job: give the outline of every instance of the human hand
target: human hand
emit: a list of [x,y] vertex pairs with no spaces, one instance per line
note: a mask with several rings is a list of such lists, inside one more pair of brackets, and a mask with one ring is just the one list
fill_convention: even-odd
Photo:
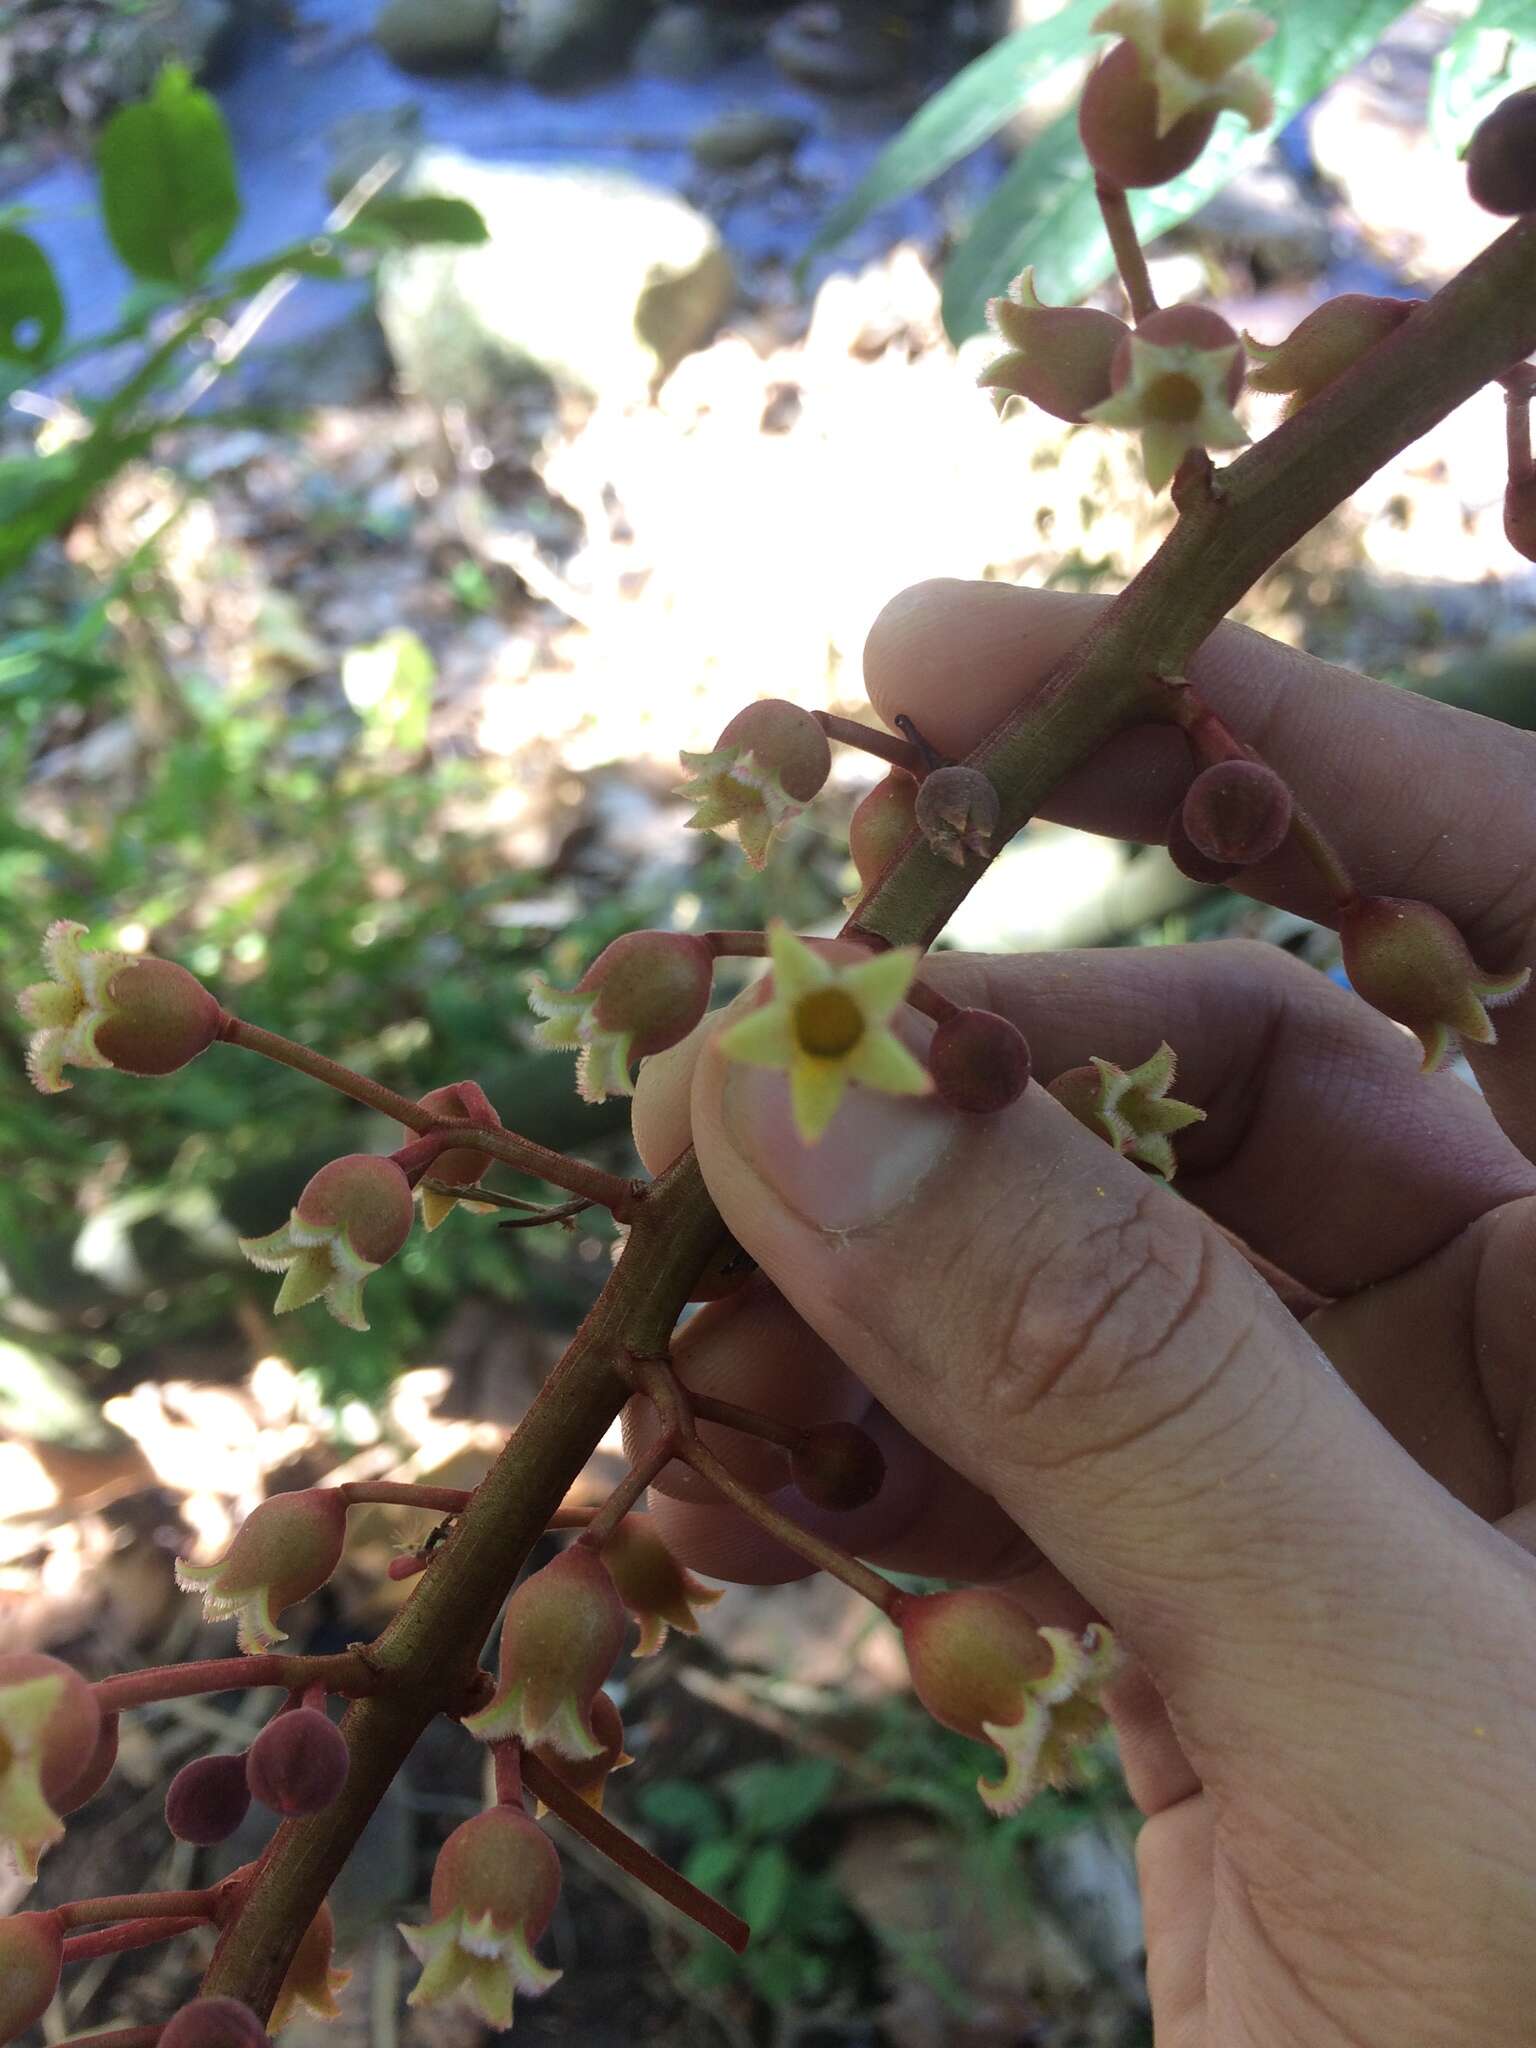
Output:
[[[870,1418],[891,1472],[879,1501],[826,1525],[852,1550],[901,1569],[1011,1582],[1042,1621],[1107,1617],[1139,1662],[1110,1695],[1132,1793],[1149,1818],[1138,1843],[1158,2048],[1449,2048],[1531,2040],[1536,2000],[1536,1770],[1530,1746],[1536,1670],[1536,1003],[1502,1012],[1500,1045],[1474,1054],[1483,1100],[1450,1076],[1421,1077],[1413,1042],[1354,998],[1272,947],[1210,945],[988,961],[939,956],[923,972],[951,997],[1000,1010],[1027,1032],[1043,1079],[1097,1054],[1131,1065],[1167,1037],[1182,1059],[1178,1093],[1209,1113],[1180,1143],[1179,1195],[1151,1182],[1033,1088],[1003,1114],[967,1120],[933,1103],[855,1092],[814,1150],[793,1134],[783,1076],[726,1063],[701,1032],[642,1070],[635,1139],[653,1171],[692,1141],[720,1214],[763,1271],[743,1294],[701,1312],[678,1345],[678,1371],[693,1387],[796,1419]],[[1492,971],[1536,960],[1536,740],[1335,671],[1229,626],[1192,666],[1199,690],[1325,816],[1362,888],[1419,896],[1448,912]],[[872,633],[867,674],[877,710],[909,713],[942,750],[965,752],[1082,631],[1093,601],[985,585],[928,585],[896,601]],[[1055,814],[1101,830],[1156,839],[1188,778],[1176,735],[1128,733],[1062,791]],[[683,1560],[730,1578],[792,1576],[791,1556],[675,1466],[652,1502]],[[1235,1232],[1328,1301],[1299,1325],[1212,1224]],[[1255,894],[1320,913],[1308,875],[1283,854],[1246,877]],[[713,1441],[755,1485],[784,1487],[779,1453],[716,1428]]]

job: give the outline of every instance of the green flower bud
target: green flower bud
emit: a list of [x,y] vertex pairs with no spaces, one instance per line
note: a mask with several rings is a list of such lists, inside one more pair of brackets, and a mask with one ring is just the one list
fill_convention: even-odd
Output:
[[1177,1171],[1171,1137],[1180,1130],[1204,1120],[1206,1112],[1169,1096],[1178,1068],[1172,1048],[1164,1044],[1148,1059],[1130,1071],[1096,1056],[1088,1064],[1067,1071],[1049,1084],[1049,1093],[1080,1122],[1118,1152],[1170,1182]]
[[1064,1783],[1070,1772],[1073,1748],[1104,1725],[1097,1695],[1119,1666],[1118,1652],[1108,1629],[1093,1624],[1079,1638],[1064,1629],[1038,1628],[1026,1608],[1006,1594],[983,1587],[933,1595],[902,1595],[893,1612],[907,1653],[914,1689],[925,1708],[944,1726],[994,1746],[1005,1761],[1002,1779],[977,1781],[983,1804],[999,1816],[1017,1813],[1042,1785]]
[[241,1649],[248,1653],[268,1650],[287,1639],[274,1620],[284,1609],[312,1595],[330,1579],[339,1564],[345,1539],[346,1504],[338,1487],[321,1487],[278,1494],[263,1502],[242,1524],[222,1559],[204,1566],[179,1559],[174,1570],[179,1587],[202,1595],[205,1618],[211,1621],[233,1616],[237,1619]]
[[478,1739],[487,1743],[514,1737],[532,1748],[547,1744],[574,1760],[591,1759],[604,1747],[593,1725],[594,1704],[622,1649],[626,1630],[626,1612],[608,1570],[594,1548],[579,1540],[516,1588],[507,1605],[501,1632],[498,1690],[488,1706],[462,1724]]
[[1284,416],[1291,416],[1398,328],[1422,302],[1416,299],[1397,299],[1361,294],[1342,294],[1326,302],[1305,317],[1287,338],[1276,345],[1262,344],[1245,331],[1242,339],[1256,366],[1247,373],[1250,387],[1260,392],[1289,394]]
[[368,1329],[361,1301],[363,1282],[401,1249],[410,1234],[414,1214],[412,1189],[403,1171],[391,1158],[358,1153],[331,1162],[310,1179],[285,1225],[263,1238],[239,1240],[243,1253],[258,1268],[287,1274],[274,1304],[277,1314],[296,1309],[319,1297],[335,1319],[356,1330]]
[[27,1053],[28,1072],[40,1092],[60,1092],[72,1085],[62,1077],[65,1064],[98,1069],[112,1068],[137,1076],[162,1076],[185,1066],[217,1038],[223,1014],[215,997],[185,969],[172,962],[109,951],[86,952],[79,943],[87,927],[61,919],[49,928],[42,948],[51,979],[25,988],[16,999],[24,1019],[35,1027]]
[[712,751],[680,755],[690,779],[676,792],[697,806],[689,828],[719,831],[733,826],[744,852],[756,868],[764,865],[773,834],[795,818],[823,787],[830,772],[831,758],[828,739],[814,715],[783,699],[764,699],[748,706],[730,720]]
[[1443,913],[1425,904],[1405,899],[1359,897],[1340,914],[1339,930],[1346,973],[1356,992],[1372,1007],[1411,1030],[1423,1045],[1423,1071],[1430,1072],[1443,1062],[1457,1036],[1478,1045],[1492,1045],[1497,1039],[1489,1009],[1518,996],[1531,980],[1531,969],[1493,976],[1477,966],[1461,933]]
[[661,1649],[669,1627],[690,1635],[698,1632],[697,1608],[711,1605],[723,1597],[720,1590],[706,1587],[681,1565],[657,1532],[652,1515],[632,1512],[603,1544],[601,1555],[619,1597],[641,1626],[635,1656],[649,1656]]
[[670,1048],[690,1033],[706,1012],[712,987],[713,955],[704,940],[681,932],[647,931],[623,935],[606,947],[572,991],[558,990],[540,976],[529,984],[528,1003],[544,1020],[533,1031],[537,1044],[556,1050],[578,1049],[577,1088],[583,1099],[591,1102],[634,1092],[630,1069],[635,1061]]
[[557,1854],[538,1825],[519,1809],[500,1804],[462,1824],[446,1840],[435,1864],[430,1896],[431,1922],[420,1927],[401,1926],[401,1932],[424,1970],[408,2002],[414,2007],[458,2000],[496,2030],[512,2027],[514,1994],[540,1995],[558,1980],[561,1973],[537,1962],[532,1947],[547,1928],[560,1893],[560,1868]]

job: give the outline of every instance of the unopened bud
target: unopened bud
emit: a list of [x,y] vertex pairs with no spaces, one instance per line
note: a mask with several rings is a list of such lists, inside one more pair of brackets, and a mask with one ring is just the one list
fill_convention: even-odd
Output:
[[1211,860],[1194,845],[1185,827],[1181,810],[1174,812],[1167,828],[1166,849],[1173,864],[1188,879],[1209,886],[1224,886],[1241,870],[1235,865]]
[[1234,759],[1213,764],[1196,775],[1184,799],[1181,814],[1185,831],[1194,848],[1210,861],[1238,868],[1262,862],[1278,851],[1289,833],[1293,807],[1291,794],[1281,777],[1263,763]]
[[966,1008],[939,1025],[928,1047],[927,1063],[940,1099],[949,1107],[968,1114],[992,1114],[1008,1106],[1022,1094],[1030,1078],[1031,1058],[1028,1043],[1016,1026],[995,1012]]
[[1025,1607],[1006,1594],[984,1587],[959,1592],[901,1596],[892,1614],[902,1633],[915,1691],[925,1708],[944,1726],[995,1746],[1005,1761],[1002,1780],[977,1782],[983,1803],[1002,1816],[1017,1812],[1042,1785],[1060,1783],[1068,1773],[1073,1746],[1104,1724],[1098,1691],[1119,1665],[1118,1654],[1108,1630],[1093,1624],[1079,1638],[1066,1630],[1038,1627]]
[[246,1758],[246,1780],[252,1795],[265,1806],[284,1817],[298,1817],[322,1811],[338,1796],[348,1776],[349,1754],[344,1736],[321,1709],[300,1707],[277,1716],[257,1735]]
[[505,1612],[500,1640],[498,1689],[490,1704],[462,1725],[482,1742],[515,1737],[531,1748],[549,1744],[576,1761],[597,1756],[603,1746],[592,1724],[595,1699],[619,1656],[626,1632],[626,1613],[608,1569],[592,1547],[578,1540],[514,1590]]
[[346,1501],[338,1487],[319,1487],[275,1495],[259,1505],[239,1528],[223,1558],[210,1565],[195,1565],[180,1559],[175,1567],[178,1586],[202,1596],[206,1620],[236,1616],[242,1650],[268,1650],[285,1639],[274,1619],[282,1610],[313,1594],[328,1581],[339,1563],[345,1539]]
[[558,990],[539,977],[530,984],[528,1002],[543,1020],[533,1032],[537,1043],[555,1050],[578,1050],[577,1087],[583,1099],[595,1102],[616,1094],[633,1093],[632,1063],[678,1044],[699,1022],[708,1008],[714,961],[709,946],[699,937],[678,932],[646,931],[623,935],[606,947],[572,991]]
[[242,1823],[249,1809],[251,1799],[244,1754],[212,1756],[190,1761],[175,1774],[167,1790],[164,1809],[167,1828],[177,1840],[198,1847],[211,1847],[226,1841]]
[[1488,1009],[1519,995],[1531,980],[1530,968],[1505,975],[1490,975],[1477,965],[1464,938],[1449,918],[1429,905],[1406,899],[1359,897],[1340,914],[1339,931],[1346,974],[1357,993],[1376,1010],[1413,1031],[1422,1044],[1426,1073],[1441,1065],[1456,1036],[1478,1045],[1493,1045],[1497,1035]]
[[918,825],[932,851],[959,866],[964,866],[968,852],[985,859],[992,851],[992,837],[1000,820],[1000,803],[994,786],[982,771],[963,764],[932,769],[923,779],[916,794],[915,813]]
[[861,884],[867,887],[876,880],[916,828],[915,810],[918,785],[914,778],[901,769],[894,769],[868,793],[854,810],[849,827],[849,851]]
[[[419,1107],[435,1116],[446,1120],[471,1122],[493,1131],[504,1128],[501,1118],[479,1085],[473,1081],[464,1081],[433,1089],[419,1099]],[[427,1171],[430,1179],[455,1187],[470,1187],[477,1183],[493,1163],[491,1153],[465,1146],[456,1146],[438,1155]],[[424,1225],[429,1232],[439,1226],[455,1206],[455,1197],[424,1187],[419,1190]]]
[[1027,269],[1011,284],[1008,296],[989,301],[988,313],[995,330],[1011,346],[982,372],[977,382],[991,392],[1000,411],[1010,397],[1026,399],[1057,418],[1080,424],[1091,407],[1110,397],[1110,368],[1116,349],[1129,331],[1125,323],[1109,313],[1091,308],[1048,307],[1038,298],[1031,269]]
[[602,1811],[606,1781],[613,1771],[629,1766],[634,1761],[624,1751],[624,1729],[618,1708],[606,1692],[599,1692],[593,1704],[592,1726],[603,1747],[595,1757],[578,1760],[567,1758],[548,1745],[541,1745],[532,1752],[540,1761],[595,1810]]
[[1247,375],[1251,388],[1263,393],[1289,394],[1285,414],[1288,418],[1391,334],[1413,313],[1421,301],[1359,294],[1343,294],[1331,299],[1306,316],[1282,343],[1266,345],[1245,332],[1242,338],[1255,365]]
[[635,1655],[648,1656],[660,1649],[669,1628],[688,1634],[698,1633],[697,1607],[711,1605],[722,1597],[719,1590],[706,1587],[681,1565],[656,1530],[655,1517],[644,1513],[628,1514],[602,1546],[602,1558],[620,1598],[641,1625]]
[[1536,211],[1536,85],[1511,93],[1478,125],[1468,146],[1465,159],[1470,194],[1476,203],[1495,215],[1510,216]]
[[270,2038],[257,2016],[245,2005],[234,1999],[219,1997],[196,2000],[183,2008],[161,2032],[159,2048],[266,2048]]
[[886,1461],[879,1447],[866,1431],[848,1422],[835,1422],[808,1427],[800,1444],[790,1454],[791,1479],[808,1501],[819,1507],[839,1512],[851,1512],[867,1505],[878,1496],[886,1476]]
[[41,1092],[58,1092],[71,1086],[62,1076],[64,1065],[112,1069],[139,1076],[163,1076],[186,1065],[216,1039],[223,1014],[215,997],[185,969],[172,962],[109,951],[87,951],[79,944],[87,927],[61,919],[49,928],[42,948],[51,979],[25,988],[17,999],[21,1014],[35,1028],[27,1054],[29,1073]]
[[432,1877],[429,1924],[400,1929],[424,1969],[409,2001],[414,2008],[452,1999],[464,2002],[494,2029],[511,2028],[515,1993],[538,1996],[556,1982],[561,1972],[538,1963],[532,1948],[548,1926],[561,1890],[558,1855],[540,1828],[522,1810],[500,1804],[462,1824],[450,1836],[439,1853]]
[[677,792],[696,806],[689,828],[713,830],[735,829],[740,844],[754,866],[763,866],[774,833],[792,820],[823,787],[831,770],[830,744],[815,716],[784,699],[764,699],[748,706],[730,720],[711,751],[681,754],[690,780]]
[[0,2042],[14,2042],[42,2018],[58,1992],[63,1962],[63,1925],[58,1915],[50,1912],[27,1912],[0,1918]]
[[9,1847],[24,1878],[36,1878],[39,1856],[64,1834],[60,1814],[94,1757],[100,1734],[101,1715],[92,1687],[68,1665],[41,1652],[22,1652],[0,1657],[0,1844]]
[[97,1741],[92,1756],[80,1776],[71,1787],[59,1810],[64,1815],[72,1814],[96,1795],[108,1781],[116,1764],[119,1745],[119,1716],[114,1713],[103,1716]]

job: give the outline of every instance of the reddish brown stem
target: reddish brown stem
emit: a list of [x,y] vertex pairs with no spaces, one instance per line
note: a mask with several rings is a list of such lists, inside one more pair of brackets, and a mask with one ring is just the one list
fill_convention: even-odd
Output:
[[749,930],[706,931],[702,936],[715,958],[761,958],[767,956],[767,941],[765,932]]
[[177,1919],[203,1920],[212,1917],[216,1898],[215,1888],[198,1890],[112,1895],[64,1903],[54,1909],[66,1929],[96,1926],[117,1921],[135,1921]]
[[851,746],[916,775],[923,773],[922,758],[916,748],[907,741],[856,720],[818,711],[813,714],[830,740]]
[[1125,189],[1113,181],[1100,177],[1095,182],[1095,194],[1110,242],[1116,266],[1128,299],[1133,320],[1138,324],[1159,310],[1145,257],[1131,213]]
[[63,1945],[63,1961],[66,1966],[139,1949],[174,1938],[207,1924],[207,1916],[188,1916],[181,1918],[152,1918],[125,1921],[115,1926],[98,1928],[66,1939]]
[[600,1549],[675,1454],[678,1447],[673,1432],[667,1431],[635,1464],[591,1517],[581,1541]]
[[605,1206],[622,1219],[627,1218],[634,1198],[633,1183],[552,1150],[506,1129],[488,1129],[467,1120],[442,1120],[404,1096],[295,1041],[226,1012],[219,1035],[225,1042],[246,1048],[309,1076],[420,1134],[442,1134],[524,1172]]
[[1332,899],[1336,910],[1341,910],[1354,900],[1358,892],[1342,859],[1311,815],[1297,805],[1292,812],[1289,839],[1306,858]]
[[267,1654],[212,1659],[116,1675],[97,1682],[94,1689],[103,1715],[163,1701],[222,1691],[276,1686],[293,1693],[315,1683],[340,1696],[361,1699],[382,1689],[387,1680],[355,1650],[322,1657]]
[[149,2025],[90,2034],[84,2038],[89,2042],[91,2048],[155,2048],[162,2036],[163,2022]]
[[496,1802],[501,1805],[521,1807],[523,1799],[523,1752],[521,1743],[514,1738],[492,1743],[491,1750]]
[[[507,1231],[537,1228],[550,1224],[566,1224],[596,1205],[590,1198],[577,1198],[567,1203],[551,1207],[535,1208],[522,1215],[505,1219],[496,1227]],[[623,1220],[618,1210],[613,1213]]]
[[587,1804],[569,1785],[535,1755],[524,1751],[522,1769],[524,1784],[551,1812],[617,1866],[739,1954],[745,1950],[751,1933],[748,1925]]
[[779,1445],[793,1451],[803,1447],[806,1433],[802,1428],[780,1421],[738,1404],[689,1392],[689,1405],[695,1420],[708,1420]]
[[961,1007],[927,982],[917,979],[909,988],[905,1000],[912,1007],[938,1024],[946,1023],[961,1014]]
[[470,1490],[385,1481],[344,1482],[337,1490],[349,1505],[376,1504],[421,1508],[442,1514],[463,1513],[473,1495]]

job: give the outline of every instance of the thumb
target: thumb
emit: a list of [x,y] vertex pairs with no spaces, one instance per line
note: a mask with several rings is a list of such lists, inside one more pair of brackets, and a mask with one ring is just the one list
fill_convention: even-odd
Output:
[[1355,1694],[1363,1659],[1396,1658],[1424,1641],[1427,1590],[1455,1575],[1462,1599],[1498,1568],[1497,1540],[1422,1473],[1357,1402],[1304,1332],[1198,1212],[1097,1142],[1037,1087],[1000,1115],[963,1118],[928,1100],[852,1091],[818,1147],[804,1148],[793,1130],[784,1075],[727,1061],[711,1042],[695,1068],[690,1113],[701,1168],[726,1224],[802,1316],[913,1434],[998,1500],[1142,1657],[1168,1700],[1197,1769],[1265,1734],[1294,1736],[1297,1713]]

